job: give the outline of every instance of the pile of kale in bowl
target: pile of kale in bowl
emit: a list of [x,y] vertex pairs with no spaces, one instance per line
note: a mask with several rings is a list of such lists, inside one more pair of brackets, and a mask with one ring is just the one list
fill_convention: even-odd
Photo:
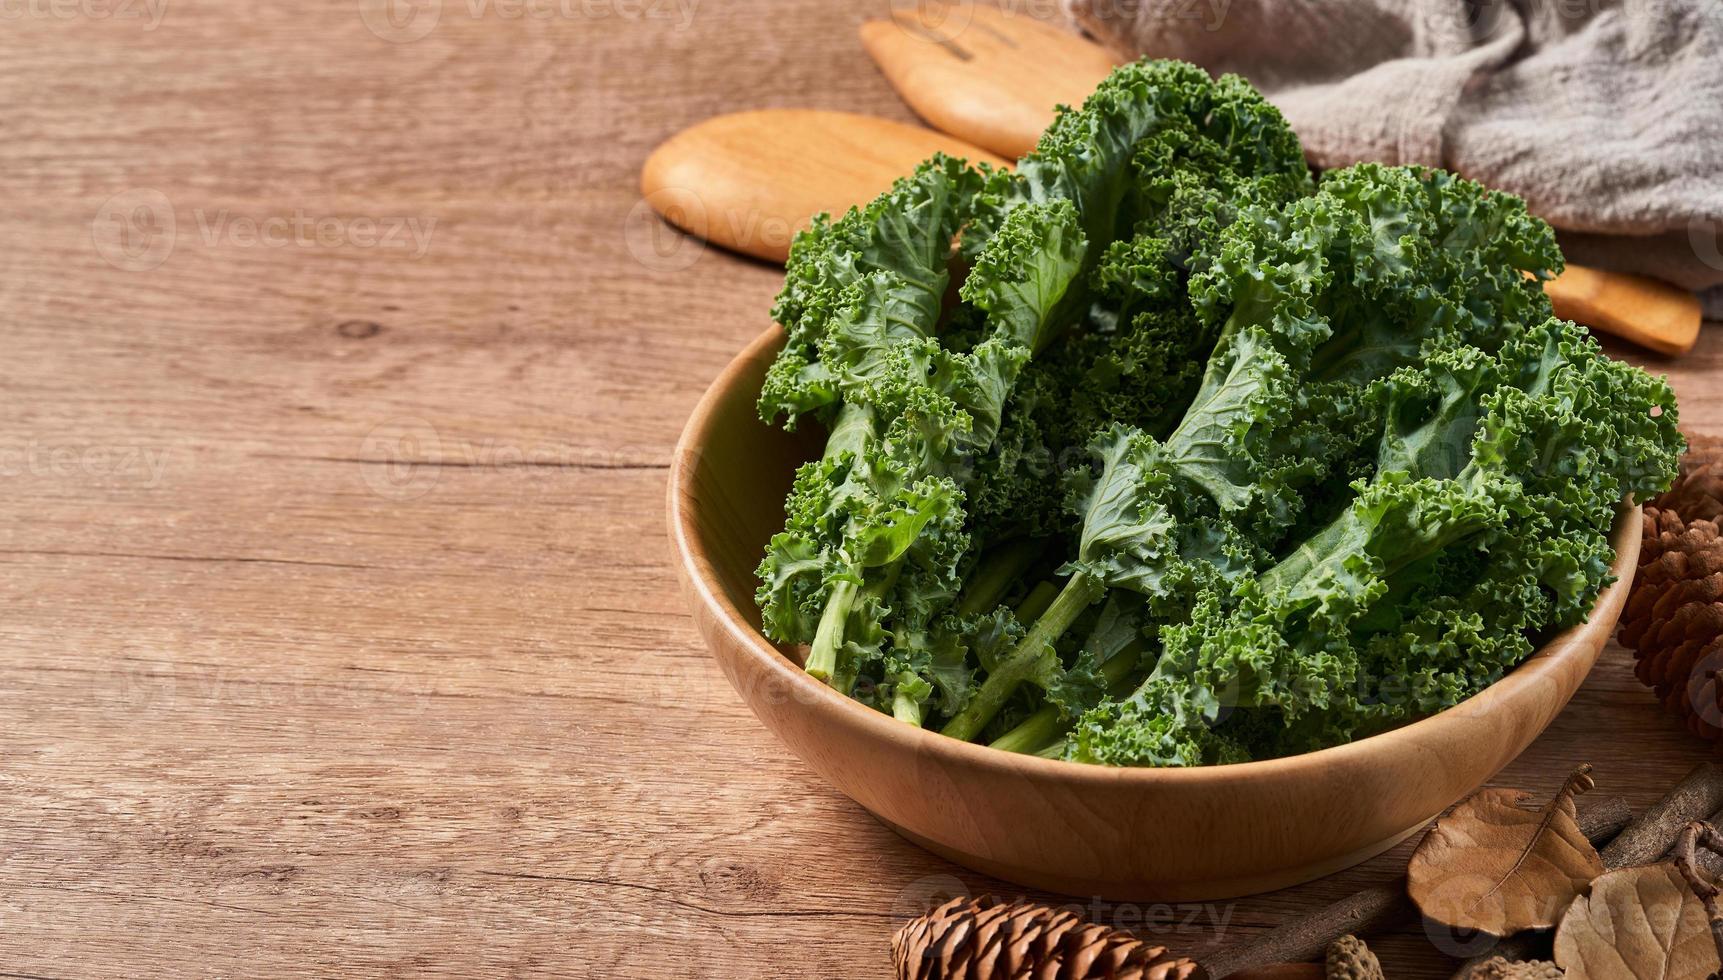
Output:
[[1671,481],[1682,442],[1667,384],[1604,355],[1581,327],[1555,319],[1541,284],[1563,267],[1552,231],[1517,200],[1442,171],[1364,164],[1313,176],[1282,116],[1242,79],[1147,59],[1114,71],[1080,110],[1065,110],[1012,173],[936,156],[867,206],[816,224],[796,239],[774,314],[788,336],[759,396],[761,416],[793,427],[810,417],[830,433],[822,457],[801,467],[759,572],[758,604],[771,639],[806,645],[809,674],[901,721],[1018,752],[1115,765],[1187,766],[1276,757],[1343,743],[1440,711],[1489,686],[1555,631],[1586,618],[1613,562],[1608,535],[1625,497],[1653,495]]

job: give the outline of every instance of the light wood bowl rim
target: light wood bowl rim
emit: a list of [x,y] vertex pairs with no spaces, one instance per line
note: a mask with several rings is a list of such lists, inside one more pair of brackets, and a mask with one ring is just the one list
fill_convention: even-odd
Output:
[[[1466,715],[1478,715],[1497,708],[1508,710],[1522,696],[1535,699],[1554,686],[1564,687],[1559,673],[1568,658],[1595,658],[1601,643],[1576,642],[1601,627],[1612,633],[1614,624],[1602,625],[1593,616],[1551,638],[1520,666],[1468,700],[1417,722],[1333,747],[1282,758],[1196,767],[1115,767],[1018,754],[941,735],[935,730],[911,726],[843,695],[807,674],[753,627],[722,591],[715,568],[693,532],[694,518],[683,504],[696,498],[688,484],[708,432],[720,422],[717,406],[728,398],[749,365],[782,342],[785,334],[774,324],[735,357],[702,396],[677,442],[668,481],[669,530],[685,579],[696,596],[744,653],[799,697],[822,705],[834,723],[861,730],[866,736],[931,755],[943,761],[984,770],[1081,787],[1125,783],[1147,788],[1238,783],[1258,777],[1315,777],[1338,766],[1365,764],[1399,739],[1440,733]],[[1609,592],[1631,588],[1641,544],[1641,507],[1628,501],[1610,534],[1617,555],[1611,570],[1616,579],[1594,602],[1594,610],[1606,606]]]

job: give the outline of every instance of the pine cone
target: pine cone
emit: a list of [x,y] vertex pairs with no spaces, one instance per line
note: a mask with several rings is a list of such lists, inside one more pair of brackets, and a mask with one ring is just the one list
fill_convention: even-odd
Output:
[[1385,980],[1385,976],[1379,961],[1365,943],[1353,935],[1345,935],[1330,944],[1326,952],[1326,980]]
[[1564,973],[1556,964],[1544,961],[1510,961],[1498,956],[1486,961],[1474,969],[1470,976],[1471,980],[1562,980]]
[[1677,511],[1685,521],[1706,520],[1716,522],[1723,513],[1723,439],[1704,436],[1689,436],[1689,449],[1681,461],[1680,475],[1670,489],[1653,502],[1659,509]]
[[1708,520],[1686,521],[1678,512],[1655,505],[1645,509],[1643,541],[1639,569],[1620,622],[1618,639],[1635,652],[1637,677],[1653,689],[1666,708],[1683,717],[1691,731],[1711,741],[1723,736],[1723,591],[1723,538],[1716,523]]
[[956,898],[903,926],[891,939],[898,980],[1164,980],[1203,980],[1206,975],[1193,960],[1174,957],[1163,947],[1147,945],[1124,932],[1084,921],[1075,912],[1023,902],[1007,903],[991,896],[978,899]]
[[1680,474],[1671,489],[1645,506],[1641,555],[1637,575],[1619,625],[1618,639],[1635,653],[1637,677],[1652,689],[1667,709],[1683,717],[1691,731],[1713,741],[1723,735],[1723,546],[1717,522],[1723,519],[1723,439],[1690,436],[1690,448],[1681,461]]

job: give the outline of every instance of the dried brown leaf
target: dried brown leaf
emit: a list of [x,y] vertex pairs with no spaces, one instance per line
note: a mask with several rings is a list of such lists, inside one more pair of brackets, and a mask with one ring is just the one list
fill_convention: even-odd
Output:
[[1573,797],[1592,787],[1588,767],[1579,768],[1547,807],[1532,812],[1520,806],[1530,795],[1515,790],[1489,789],[1478,792],[1440,820],[1414,851],[1408,870],[1408,892],[1426,917],[1446,925],[1506,936],[1526,929],[1554,927],[1569,904],[1605,866],[1577,823]]
[[1566,970],[1567,980],[1703,980],[1720,968],[1718,954],[1711,937],[1705,911],[1672,862],[1609,871],[1594,881],[1589,894],[1576,899],[1562,920],[1555,939],[1555,962]]

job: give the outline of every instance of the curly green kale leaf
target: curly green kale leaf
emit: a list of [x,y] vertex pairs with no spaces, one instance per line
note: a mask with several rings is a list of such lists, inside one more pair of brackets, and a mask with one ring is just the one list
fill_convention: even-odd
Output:
[[1317,748],[1419,717],[1476,693],[1529,653],[1536,635],[1582,620],[1607,578],[1611,553],[1606,534],[1623,495],[1664,486],[1680,446],[1669,389],[1633,367],[1610,360],[1574,325],[1551,319],[1507,343],[1495,359],[1473,347],[1435,352],[1422,367],[1402,369],[1375,387],[1385,423],[1378,449],[1379,470],[1342,513],[1257,577],[1237,582],[1230,596],[1206,595],[1190,621],[1162,628],[1164,652],[1152,676],[1129,697],[1086,715],[1072,744],[1072,757],[1116,764],[1188,765],[1194,753],[1211,762],[1219,738],[1261,757]]

